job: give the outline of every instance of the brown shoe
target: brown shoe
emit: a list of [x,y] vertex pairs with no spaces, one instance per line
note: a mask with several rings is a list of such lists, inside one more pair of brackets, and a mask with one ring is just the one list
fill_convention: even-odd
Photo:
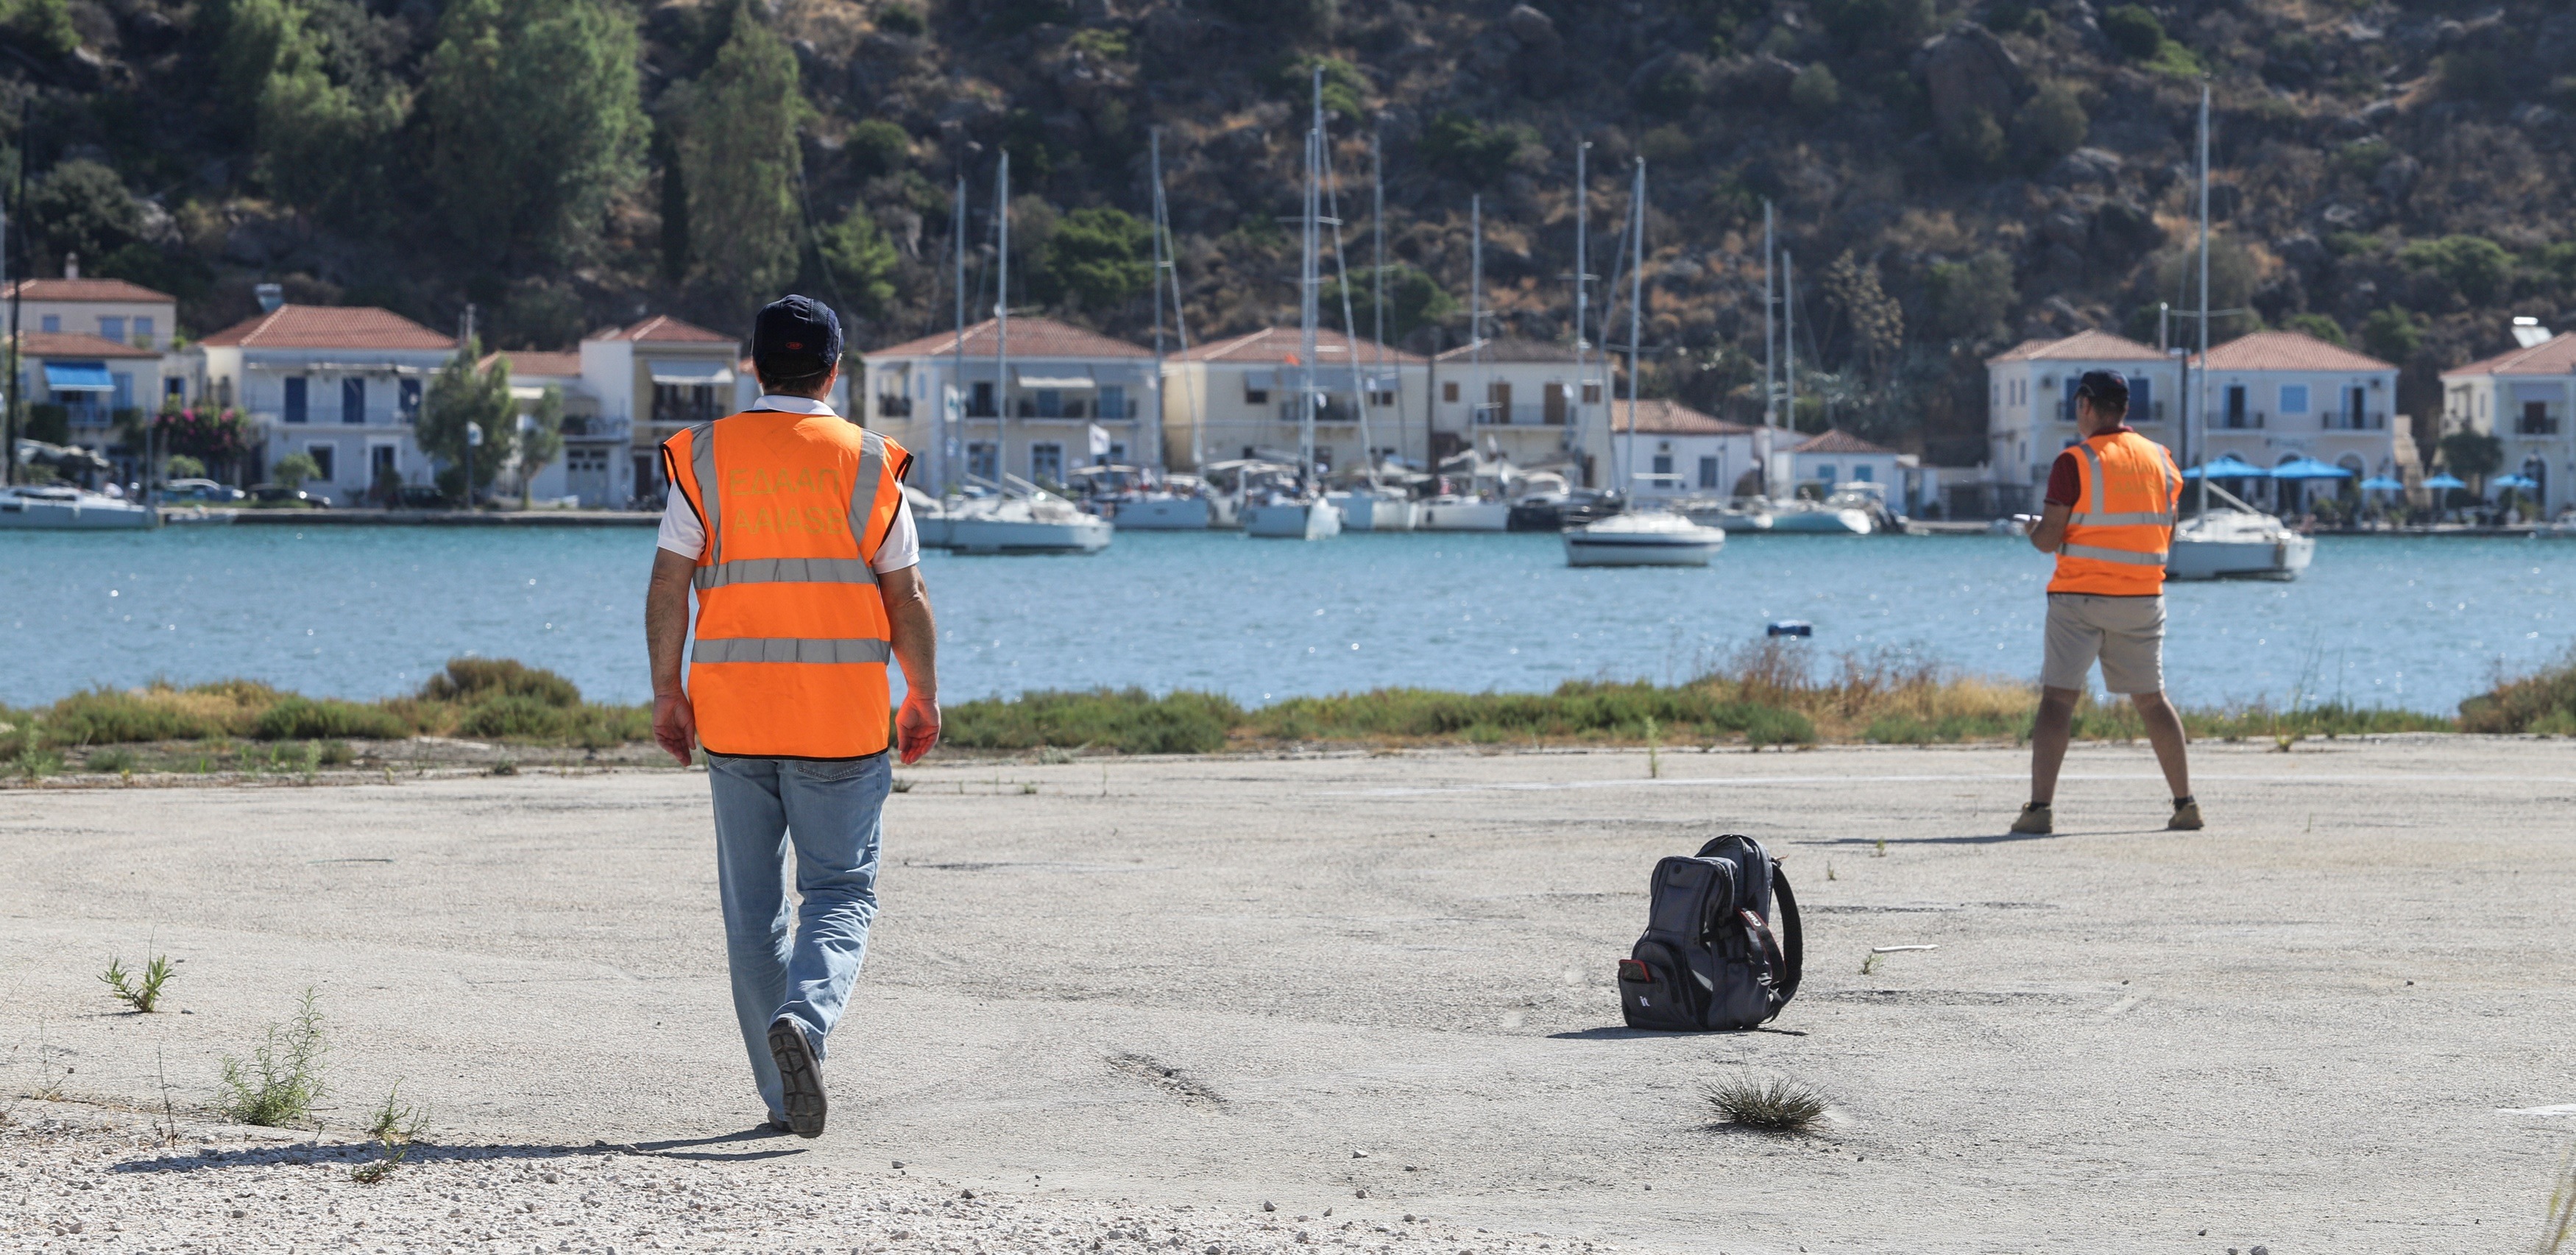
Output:
[[2046,835],[2052,832],[2053,813],[2050,804],[2032,803],[2025,806],[2009,829],[2012,834],[2035,835]]
[[2172,831],[2193,831],[2202,829],[2204,825],[2201,813],[2196,800],[2184,799],[2176,801],[2173,813],[2165,829]]

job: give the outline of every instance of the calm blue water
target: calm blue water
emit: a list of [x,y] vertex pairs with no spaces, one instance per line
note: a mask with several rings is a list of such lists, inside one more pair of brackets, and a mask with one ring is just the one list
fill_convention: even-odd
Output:
[[[1569,678],[1684,679],[1782,617],[1813,620],[1819,652],[1902,647],[1974,673],[2035,676],[2048,561],[2015,539],[1735,537],[1710,569],[1569,570],[1554,536],[1346,536],[1320,543],[1253,541],[1235,534],[1128,534],[1093,558],[929,557],[924,564],[942,629],[943,688],[951,700],[1056,686],[1218,689],[1247,702],[1402,684],[1464,690],[1543,690]],[[408,692],[452,655],[508,656],[564,673],[599,700],[641,701],[650,693],[641,646],[641,595],[653,545],[649,529],[260,528],[120,534],[20,533],[0,537],[0,703],[39,704],[91,685],[247,676],[312,693],[367,698]],[[2576,546],[2519,540],[2324,538],[2313,568],[2296,584],[2176,585],[2171,591],[2168,674],[2176,696],[2196,704],[2309,695],[2446,712],[2494,675],[2554,660],[2576,639]]]

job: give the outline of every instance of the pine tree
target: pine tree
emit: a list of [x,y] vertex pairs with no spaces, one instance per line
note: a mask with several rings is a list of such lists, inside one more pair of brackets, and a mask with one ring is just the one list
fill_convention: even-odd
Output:
[[460,243],[486,264],[521,267],[578,260],[598,242],[608,205],[642,180],[649,129],[640,105],[636,66],[640,48],[634,21],[623,9],[594,0],[458,0],[443,14],[423,89],[430,137],[429,165],[439,214]]
[[797,184],[802,169],[797,130],[807,113],[794,56],[783,40],[748,12],[736,12],[731,34],[708,71],[692,85],[680,146],[695,275],[717,301],[746,310],[775,296],[797,271],[799,223]]

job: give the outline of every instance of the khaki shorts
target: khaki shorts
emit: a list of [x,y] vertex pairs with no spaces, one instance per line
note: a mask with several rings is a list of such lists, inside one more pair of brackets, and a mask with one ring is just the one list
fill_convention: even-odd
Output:
[[2099,659],[2106,689],[2122,696],[2162,690],[2161,647],[2166,618],[2163,596],[2109,596],[2078,594],[2049,594],[2045,636],[2045,657],[2041,681],[2047,687],[2084,691],[2093,665]]

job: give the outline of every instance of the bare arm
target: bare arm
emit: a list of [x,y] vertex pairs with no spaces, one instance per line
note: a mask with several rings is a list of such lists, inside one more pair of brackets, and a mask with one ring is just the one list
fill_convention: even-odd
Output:
[[2060,548],[2071,512],[2071,506],[2049,502],[2045,507],[2039,522],[2031,526],[2028,535],[2033,547],[2044,553],[2055,553]]
[[695,743],[694,713],[683,686],[682,652],[686,641],[691,579],[696,563],[688,557],[657,547],[646,600],[645,624],[654,698],[653,724],[656,741],[684,767],[692,762]]
[[878,575],[879,589],[888,619],[892,651],[905,676],[908,693],[895,721],[900,761],[911,764],[936,745],[940,734],[936,668],[936,625],[918,565]]

